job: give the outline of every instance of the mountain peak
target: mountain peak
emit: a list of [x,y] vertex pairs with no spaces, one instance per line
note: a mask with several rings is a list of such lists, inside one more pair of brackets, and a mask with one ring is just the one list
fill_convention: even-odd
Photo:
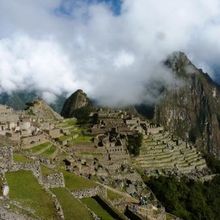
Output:
[[172,53],[165,62],[165,65],[170,68],[171,68],[173,72],[174,72],[180,76],[189,76],[187,75],[197,74],[201,72],[201,70],[196,68],[195,66],[187,56],[184,52],[178,51],[173,53]]
[[89,99],[87,95],[83,90],[79,89],[73,93],[65,102],[63,108],[61,112],[61,115],[64,117],[72,117],[75,110],[85,107],[89,105],[90,105],[91,101]]

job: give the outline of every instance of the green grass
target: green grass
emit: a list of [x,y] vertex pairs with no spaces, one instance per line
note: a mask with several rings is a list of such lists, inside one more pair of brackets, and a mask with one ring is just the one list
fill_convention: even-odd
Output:
[[32,161],[32,160],[21,154],[15,153],[14,152],[13,157],[14,161],[20,163],[28,163]]
[[83,189],[96,187],[97,184],[94,182],[90,180],[88,180],[82,177],[76,175],[72,173],[66,171],[62,171],[64,176],[65,182],[67,188],[72,191],[79,190]]
[[110,190],[107,190],[107,196],[109,200],[113,200],[120,199],[123,197],[121,195]]
[[85,220],[92,220],[92,216],[91,215],[84,205],[78,200],[73,197],[68,191],[67,189],[63,188],[55,188],[51,190],[57,197],[60,203],[63,210],[65,219],[68,220],[80,219]]
[[80,134],[82,135],[80,135],[71,141],[72,144],[89,143],[91,142],[92,136],[84,135]]
[[49,168],[44,165],[41,165],[41,171],[44,176],[45,176],[52,174],[57,172],[55,171],[54,170]]
[[81,131],[78,135],[76,132],[75,132],[71,133],[71,134],[67,136],[63,136],[59,137],[59,140],[62,141],[67,140],[72,144],[90,143],[92,138],[92,136],[86,135],[81,134]]
[[37,180],[33,175],[31,171],[25,171],[21,170],[19,171],[6,173],[6,178],[10,188],[10,192],[9,195],[10,199],[16,200],[17,201],[24,205],[25,207],[29,207],[34,210],[36,215],[43,219],[56,219],[56,211],[54,205],[50,196],[43,189],[39,184]]
[[48,149],[41,154],[41,155],[45,157],[49,157],[53,155],[55,153],[56,149],[57,148],[53,145],[51,145]]
[[101,206],[95,199],[91,198],[85,198],[81,200],[83,201],[82,202],[87,205],[87,207],[93,211],[97,216],[104,220],[113,220],[114,218],[105,210],[104,210]]
[[49,142],[47,142],[42,144],[32,147],[34,148],[32,148],[28,150],[32,153],[36,153],[42,150],[52,144]]
[[68,136],[70,135],[66,136],[65,135],[58,138],[59,141],[71,140],[72,138],[72,136]]
[[64,121],[65,125],[71,126],[75,126],[77,122],[77,120],[75,119],[65,119]]
[[65,119],[57,126],[59,127],[63,127],[63,128],[67,127],[76,126],[77,121],[74,119]]

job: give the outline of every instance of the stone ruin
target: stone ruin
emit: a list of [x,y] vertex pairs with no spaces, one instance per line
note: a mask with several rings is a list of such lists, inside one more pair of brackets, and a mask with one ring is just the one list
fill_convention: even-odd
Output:
[[54,173],[44,176],[42,176],[42,181],[44,185],[48,188],[54,188],[61,187],[65,187],[64,176],[63,178],[63,173]]
[[0,147],[0,173],[6,172],[6,171],[10,170],[13,165],[13,149],[10,145],[10,147],[4,146],[5,147]]
[[103,187],[99,186],[95,186],[97,187],[81,190],[77,190],[73,192],[72,191],[72,195],[76,198],[80,199],[85,198],[89,198],[94,197],[98,195],[102,195],[101,196],[106,198],[107,196],[107,190]]

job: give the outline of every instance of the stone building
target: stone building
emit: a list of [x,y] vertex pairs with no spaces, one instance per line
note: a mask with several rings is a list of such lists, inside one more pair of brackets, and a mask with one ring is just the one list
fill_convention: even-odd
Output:
[[46,132],[51,138],[55,139],[56,138],[60,138],[58,137],[62,136],[61,131],[59,128],[55,128],[51,130],[47,130]]
[[41,144],[47,141],[45,134],[41,133],[42,134],[34,135],[36,136],[23,137],[21,140],[22,147],[30,147],[36,145]]

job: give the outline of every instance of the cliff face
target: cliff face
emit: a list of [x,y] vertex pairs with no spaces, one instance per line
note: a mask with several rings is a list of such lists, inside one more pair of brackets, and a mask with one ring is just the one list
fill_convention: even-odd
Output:
[[177,88],[174,88],[164,93],[162,100],[155,108],[155,119],[157,122],[162,124],[169,130],[180,137],[196,144],[199,149],[207,153],[210,153],[220,158],[220,87],[212,81],[210,77],[201,70],[196,68],[183,53],[175,53],[166,61],[166,65],[173,70],[175,76],[181,79],[183,85]]
[[62,116],[67,118],[69,117],[73,117],[75,110],[77,110],[90,105],[91,103],[89,99],[86,94],[82,90],[78,90],[72,94],[65,102],[62,110],[61,113]]

